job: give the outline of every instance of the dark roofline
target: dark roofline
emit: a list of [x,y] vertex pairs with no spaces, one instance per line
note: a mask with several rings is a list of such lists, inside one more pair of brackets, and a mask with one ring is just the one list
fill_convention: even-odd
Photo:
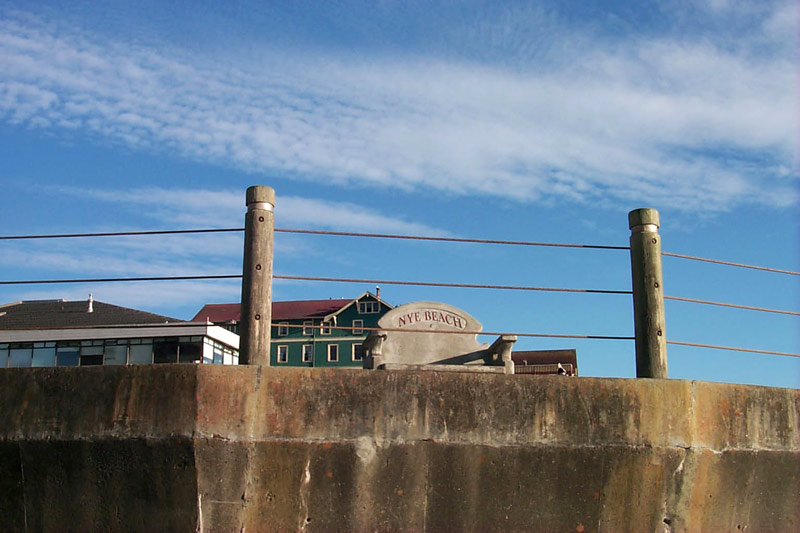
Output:
[[[186,321],[149,312],[93,300],[74,300],[55,299],[51,300],[37,300],[21,301],[0,305],[0,330],[59,329],[73,327],[123,326],[150,324],[179,323]],[[92,312],[88,311],[91,301]]]

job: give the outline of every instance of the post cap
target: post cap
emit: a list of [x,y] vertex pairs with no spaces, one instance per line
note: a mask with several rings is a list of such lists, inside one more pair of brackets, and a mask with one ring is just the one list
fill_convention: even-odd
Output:
[[268,203],[274,206],[275,204],[275,192],[273,188],[266,186],[257,185],[249,187],[246,191],[246,206],[255,203]]
[[629,229],[632,229],[637,226],[648,225],[655,225],[656,227],[660,227],[659,213],[656,209],[650,208],[641,208],[629,212],[628,216],[629,224]]

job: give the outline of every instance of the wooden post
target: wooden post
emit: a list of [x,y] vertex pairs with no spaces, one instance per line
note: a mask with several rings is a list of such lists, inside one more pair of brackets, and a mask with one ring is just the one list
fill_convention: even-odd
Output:
[[660,236],[658,232],[659,225],[659,215],[656,209],[642,208],[630,212],[628,216],[631,231],[630,247],[635,330],[636,369],[637,377],[658,378],[667,378],[667,354]]
[[247,212],[245,218],[244,251],[240,326],[240,364],[269,366],[270,359],[273,253],[275,191],[268,186],[250,186],[246,192]]

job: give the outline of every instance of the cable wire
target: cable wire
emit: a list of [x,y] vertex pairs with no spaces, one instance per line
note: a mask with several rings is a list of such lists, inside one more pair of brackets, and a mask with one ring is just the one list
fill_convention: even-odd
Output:
[[[612,250],[629,250],[628,246],[603,245],[504,240],[442,237],[352,232],[275,228],[275,232],[319,235],[361,237],[446,242],[508,245],[577,248]],[[146,231],[106,232],[62,234],[22,235],[0,236],[0,240],[48,239],[59,238],[101,237],[118,236],[134,236],[236,232],[242,232],[245,228],[215,228],[211,229],[162,230]],[[800,276],[800,272],[761,266],[666,252],[662,252],[662,256],[674,257],[684,259],[785,274]]]
[[632,291],[593,289],[558,288],[544,287],[520,286],[477,284],[405,281],[370,279],[361,279],[341,278],[297,276],[275,275],[272,277],[276,279],[307,281],[341,282],[350,283],[362,283],[392,285],[419,286],[434,287],[465,288],[491,289],[506,290],[535,291],[560,292],[587,293],[608,294],[632,294]]
[[800,312],[789,311],[757,307],[711,301],[680,297],[670,296],[664,295],[664,300],[670,300],[702,304],[718,306],[741,309],[790,315],[800,316]]
[[580,335],[566,334],[519,333],[483,331],[477,331],[435,330],[412,328],[395,328],[363,327],[359,328],[352,326],[323,325],[277,324],[274,322],[270,325],[274,328],[280,327],[312,329],[349,330],[347,331],[358,330],[373,332],[429,333],[434,334],[471,335],[509,336],[543,338],[557,338],[578,339],[601,340],[636,340],[633,336]]
[[158,235],[181,234],[215,233],[230,232],[239,232],[244,231],[244,228],[222,228],[220,229],[204,229],[170,230],[139,231],[117,232],[81,233],[69,234],[22,235],[6,236],[0,236],[0,240],[46,239],[61,238],[103,237],[118,236],[135,236]]
[[[492,285],[411,281],[317,277],[278,275],[273,275],[273,279],[355,283],[436,287],[489,289],[506,290],[537,291],[585,293],[610,294],[632,294],[632,291],[538,287],[524,286]],[[134,282],[149,281],[168,281],[230,279],[242,278],[241,274],[235,275],[211,275],[177,276],[132,277],[118,278],[92,278],[72,279],[22,280],[0,281],[0,285],[45,284],[72,283]]]
[[226,279],[239,279],[243,276],[239,274],[237,275],[207,275],[185,276],[136,277],[116,278],[93,278],[71,279],[27,280],[0,281],[0,285],[44,284],[77,283],[93,283],[118,282],[166,281],[199,280]]
[[[523,241],[438,237],[395,234],[384,234],[314,230],[275,228],[274,232],[335,236],[363,237],[376,238],[466,243],[556,247],[619,250],[629,250],[628,246],[620,246]],[[105,232],[65,234],[23,235],[0,236],[0,240],[46,239],[65,238],[124,236],[135,236],[181,234],[202,233],[242,232],[245,228],[224,228],[220,229],[166,230],[145,231]]]
[[275,232],[337,236],[361,237],[412,240],[464,243],[493,244],[528,246],[559,247],[618,250],[629,250],[628,246],[597,245],[524,241],[462,238],[405,235],[397,234],[385,234],[329,231],[315,230],[289,229],[275,228]]
[[796,353],[792,353],[772,351],[762,350],[743,348],[724,346],[705,344],[666,340],[667,344],[714,349],[752,353],[796,357],[800,357],[800,354]]
[[664,252],[662,251],[662,256],[666,256],[716,264],[752,269],[763,271],[800,276],[800,272],[773,268],[746,264],[698,257],[681,254]]

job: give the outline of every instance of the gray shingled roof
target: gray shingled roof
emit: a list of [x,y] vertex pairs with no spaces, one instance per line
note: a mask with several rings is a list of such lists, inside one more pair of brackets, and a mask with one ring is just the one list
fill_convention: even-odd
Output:
[[42,300],[34,300],[0,305],[0,330],[52,329],[76,327],[110,326],[121,325],[174,323],[184,321],[170,317],[96,301],[93,302],[93,312],[88,313],[88,301]]

